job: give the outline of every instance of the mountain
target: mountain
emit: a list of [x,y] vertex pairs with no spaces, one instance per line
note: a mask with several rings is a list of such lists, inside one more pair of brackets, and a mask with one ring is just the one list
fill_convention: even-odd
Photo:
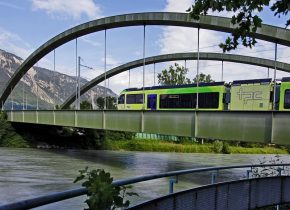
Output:
[[[33,67],[28,71],[16,86],[4,105],[5,109],[11,109],[13,104],[13,109],[22,109],[24,107],[29,109],[32,108],[36,108],[38,102],[39,109],[52,109],[56,105],[61,105],[76,89],[76,78],[71,76],[40,67]],[[23,61],[23,59],[13,54],[0,49],[0,90],[3,91],[4,87],[17,68]],[[95,102],[98,97],[104,97],[105,93],[105,88],[101,86],[97,85],[89,91],[81,96],[81,100],[86,100],[92,103],[92,101],[95,108],[96,106]],[[115,97],[118,96],[113,91],[107,88],[107,95]],[[82,85],[88,82],[85,78],[81,78],[80,83]]]

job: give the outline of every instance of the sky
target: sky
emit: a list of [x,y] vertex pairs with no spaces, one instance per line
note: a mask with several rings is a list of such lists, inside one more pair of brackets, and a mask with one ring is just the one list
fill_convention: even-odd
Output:
[[[147,12],[185,12],[194,1],[188,0],[149,0],[143,1],[135,0],[11,0],[0,0],[0,49],[13,53],[25,59],[35,50],[44,43],[53,37],[66,30],[79,24],[103,17],[130,13]],[[186,52],[197,52],[197,29],[167,26],[146,26],[146,32],[145,57],[169,53]],[[143,54],[143,26],[134,26],[107,30],[107,70],[125,63],[142,58]],[[104,31],[94,33],[78,38],[78,54],[82,59],[82,64],[93,68],[92,70],[82,67],[80,76],[90,80],[104,72],[105,68],[104,63]],[[224,62],[223,66],[224,72],[224,81],[229,82],[234,80],[266,78],[268,73],[268,68]],[[56,48],[56,71],[74,76],[76,70],[75,47],[75,40]],[[223,52],[218,46],[220,42],[224,41],[228,34],[224,33],[200,29],[200,52]],[[247,49],[242,46],[230,53],[259,57],[263,58],[274,59],[274,44],[259,40],[257,46],[252,49]],[[221,81],[221,75],[222,63],[218,61],[200,61],[200,72],[211,75],[215,81]],[[118,94],[124,89],[129,87],[129,72],[124,72],[109,79],[106,85]],[[262,15],[263,23],[283,27],[289,17],[277,18],[266,7]],[[130,70],[130,87],[143,87],[142,67]],[[278,61],[290,63],[290,48],[278,44]],[[39,66],[44,67],[52,70],[54,66],[53,53],[49,53],[36,64]],[[145,69],[145,87],[154,85],[153,65],[147,65]],[[196,74],[196,61],[187,61],[186,65],[189,70],[188,77],[192,79]],[[175,62],[155,64],[157,74]],[[277,79],[290,74],[283,72],[278,72]],[[215,15],[231,17],[233,15],[223,12]],[[270,77],[273,77],[273,70],[270,70]],[[180,61],[180,65],[184,65],[184,61]]]

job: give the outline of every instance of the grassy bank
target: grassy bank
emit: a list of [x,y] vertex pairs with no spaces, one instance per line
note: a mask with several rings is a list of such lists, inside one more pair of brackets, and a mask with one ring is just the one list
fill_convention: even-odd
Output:
[[[104,146],[104,149],[111,150],[116,150],[137,151],[141,151],[164,152],[171,152],[192,153],[214,153],[214,149],[213,144],[183,144],[165,141],[157,140],[126,140],[110,141],[108,140]],[[247,154],[288,154],[288,151],[285,149],[281,149],[272,147],[254,148],[249,148],[234,146],[230,146],[230,153]]]

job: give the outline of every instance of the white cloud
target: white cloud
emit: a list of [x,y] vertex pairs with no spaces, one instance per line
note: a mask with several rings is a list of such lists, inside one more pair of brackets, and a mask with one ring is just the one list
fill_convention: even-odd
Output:
[[[120,61],[119,61],[112,57],[112,55],[108,55],[107,54],[106,59],[107,70],[115,67],[121,64]],[[104,57],[101,59],[103,63],[105,61]]]
[[16,34],[6,30],[6,29],[0,27],[0,49],[2,49],[11,53],[13,53],[18,56],[24,59],[26,59],[33,51],[32,47],[27,42],[22,39]]
[[0,1],[0,6],[3,6],[14,9],[22,10],[23,8],[20,7],[14,4],[6,2]]
[[[159,41],[160,51],[161,54],[166,53],[171,53],[192,51],[197,52],[197,29],[192,28],[172,27],[165,27]],[[226,62],[224,64],[224,80],[229,81],[240,79],[263,78],[267,77],[267,69],[265,68]],[[218,45],[219,43],[224,41],[226,37],[224,33],[200,29],[200,51],[207,52],[222,52]],[[274,44],[264,41],[258,40],[258,44],[252,49],[241,46],[236,50],[229,53],[231,53],[263,58],[274,59]],[[209,61],[200,61],[200,72],[209,73],[213,76],[215,80],[220,81],[221,77],[221,62]],[[172,0],[167,0],[167,4],[165,8],[165,12],[184,12],[193,2],[190,0],[182,0],[178,1]],[[290,48],[280,47],[278,50],[278,57],[281,57],[280,61],[289,61]],[[188,75],[191,79],[195,75],[196,69],[196,61],[189,61],[187,66],[190,70]],[[222,13],[209,13],[212,15],[231,17],[233,13],[224,12]],[[279,76],[290,75],[286,73],[278,73]],[[183,66],[184,62],[178,62]]]
[[[159,41],[160,53],[171,53],[180,52],[197,51],[197,28],[174,27],[168,26],[170,27],[164,27],[163,32]],[[214,31],[204,30],[200,29],[200,49],[203,49],[205,47],[215,45],[212,49],[217,49],[217,45],[222,38],[222,34]],[[167,0],[167,4],[164,11],[167,12],[185,12],[187,8],[188,8],[192,5],[193,1],[189,0],[183,0],[177,1],[171,0]]]
[[101,43],[96,41],[94,41],[90,39],[83,36],[84,37],[82,37],[79,39],[86,43],[95,47],[101,46]]
[[101,11],[99,5],[95,4],[93,0],[31,0],[32,2],[32,6],[34,10],[44,10],[46,13],[52,17],[61,18],[71,18],[78,19],[83,15],[84,15],[92,19],[94,19],[100,17]]

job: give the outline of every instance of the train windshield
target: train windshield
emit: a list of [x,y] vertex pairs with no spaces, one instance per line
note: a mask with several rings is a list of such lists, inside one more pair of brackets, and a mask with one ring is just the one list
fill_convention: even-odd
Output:
[[124,99],[125,97],[123,93],[121,96],[120,94],[120,97],[118,99],[118,104],[124,104]]

